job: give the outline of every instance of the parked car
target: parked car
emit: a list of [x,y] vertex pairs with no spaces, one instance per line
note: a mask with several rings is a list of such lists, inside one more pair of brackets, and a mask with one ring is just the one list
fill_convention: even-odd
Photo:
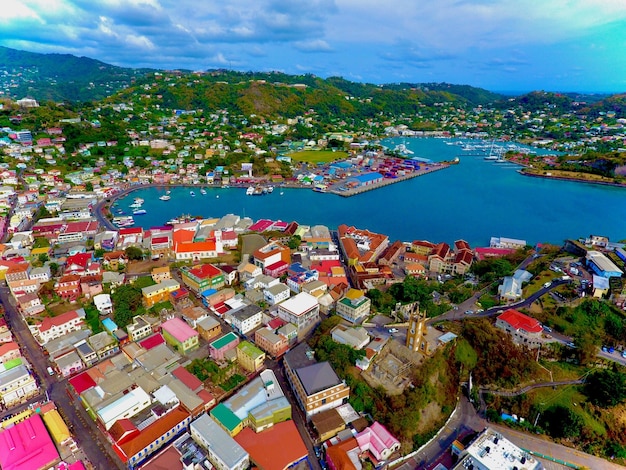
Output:
[[475,312],[472,310],[466,310],[464,313],[464,314],[469,315],[473,314]]
[[552,332],[552,328],[548,327],[550,326],[543,325],[543,330],[548,333],[551,333]]
[[390,334],[397,333],[399,330],[396,328],[390,328],[388,331]]

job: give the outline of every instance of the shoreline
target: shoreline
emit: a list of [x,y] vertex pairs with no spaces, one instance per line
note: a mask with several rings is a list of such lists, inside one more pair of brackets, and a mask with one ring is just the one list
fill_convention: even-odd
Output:
[[524,176],[531,177],[549,179],[579,183],[595,185],[609,186],[613,187],[626,188],[626,183],[619,183],[604,181],[592,181],[580,178],[560,176],[548,175],[537,174],[525,172],[523,169],[518,171],[519,174]]

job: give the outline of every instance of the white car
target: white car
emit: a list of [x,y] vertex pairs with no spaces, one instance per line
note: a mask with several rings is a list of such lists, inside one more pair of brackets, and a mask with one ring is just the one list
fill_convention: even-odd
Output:
[[397,333],[399,330],[396,328],[390,328],[388,331],[390,334]]

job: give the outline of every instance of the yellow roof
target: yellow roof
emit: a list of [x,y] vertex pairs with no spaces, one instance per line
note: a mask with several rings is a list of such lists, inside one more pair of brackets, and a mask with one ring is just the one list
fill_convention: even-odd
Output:
[[33,248],[31,251],[31,255],[47,254],[49,252],[50,248],[51,247],[41,247],[37,248]]
[[45,424],[51,435],[57,444],[61,444],[72,436],[71,435],[67,426],[56,409],[43,414],[43,419]]
[[362,290],[352,288],[346,293],[345,297],[351,300],[359,299],[359,298],[363,297],[364,293]]

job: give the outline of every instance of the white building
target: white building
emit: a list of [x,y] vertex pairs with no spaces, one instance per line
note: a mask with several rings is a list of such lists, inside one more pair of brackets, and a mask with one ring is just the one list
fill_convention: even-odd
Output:
[[99,294],[93,297],[94,303],[95,306],[101,315],[105,315],[113,313],[113,306],[110,295],[102,293],[104,294]]
[[264,290],[263,292],[265,300],[271,305],[275,305],[288,299],[290,296],[291,291],[288,286],[282,283],[278,283]]
[[261,325],[263,315],[262,313],[262,309],[255,305],[247,305],[241,308],[227,312],[225,319],[232,327],[240,333],[245,334],[251,331]]
[[137,387],[111,403],[101,408],[97,412],[98,418],[107,430],[118,420],[135,416],[148,407],[152,402],[151,398],[141,387]]
[[519,249],[524,248],[527,244],[526,240],[522,240],[503,237],[491,237],[490,242],[490,248],[498,248],[515,249]]
[[319,322],[319,305],[315,297],[307,293],[302,292],[278,305],[278,316],[287,322],[295,325],[299,334],[304,331],[315,325]]
[[14,406],[38,393],[38,388],[35,379],[26,366],[22,364],[19,366],[0,372],[0,403],[6,408]]

